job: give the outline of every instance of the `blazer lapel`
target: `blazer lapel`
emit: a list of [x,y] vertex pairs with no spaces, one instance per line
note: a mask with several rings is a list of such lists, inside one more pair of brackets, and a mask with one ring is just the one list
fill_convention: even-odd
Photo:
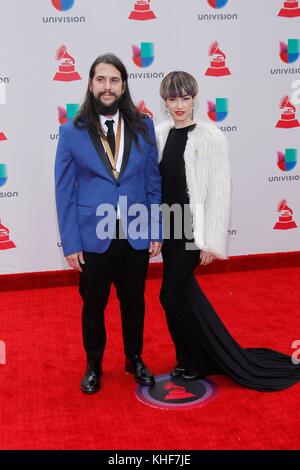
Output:
[[123,157],[119,177],[120,179],[125,170],[128,163],[130,152],[131,151],[132,137],[130,132],[124,120],[124,146]]
[[99,135],[97,131],[93,129],[89,129],[88,132],[96,150],[99,157],[101,161],[104,165],[110,176],[114,179],[115,179],[113,174],[112,169],[107,157],[106,153],[104,149]]

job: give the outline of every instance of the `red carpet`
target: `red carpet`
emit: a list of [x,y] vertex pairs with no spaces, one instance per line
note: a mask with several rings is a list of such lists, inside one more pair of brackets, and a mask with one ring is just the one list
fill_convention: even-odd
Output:
[[[144,405],[135,398],[135,386],[132,377],[124,374],[120,320],[117,302],[113,291],[107,311],[108,342],[104,365],[103,390],[94,396],[84,396],[78,388],[85,366],[80,327],[81,317],[79,296],[75,286],[1,293],[0,339],[6,343],[7,363],[0,366],[0,449],[244,449],[298,449],[300,444],[299,419],[298,409],[300,384],[282,392],[261,393],[243,388],[226,378],[213,377],[219,388],[217,399],[206,407],[177,412],[157,410]],[[290,354],[292,341],[300,339],[299,292],[300,267],[201,276],[201,284],[230,331],[242,345],[250,347],[261,346],[274,348]],[[160,280],[148,280],[144,358],[156,375],[168,371],[174,365],[174,353],[158,298]]]

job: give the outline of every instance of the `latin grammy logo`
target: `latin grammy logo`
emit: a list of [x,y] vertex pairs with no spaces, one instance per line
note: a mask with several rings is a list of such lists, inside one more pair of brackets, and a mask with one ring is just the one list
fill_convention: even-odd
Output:
[[4,141],[7,140],[7,139],[4,133],[2,132],[0,132],[0,141]]
[[156,19],[156,17],[154,13],[151,8],[150,1],[151,0],[137,0],[134,5],[134,10],[130,13],[129,18],[129,19],[134,20],[147,20]]
[[288,207],[287,202],[284,198],[283,200],[281,200],[278,206],[277,210],[280,214],[279,218],[275,225],[274,225],[273,229],[280,230],[286,230],[290,229],[297,228],[295,221],[293,221],[293,211],[292,209]]
[[169,391],[167,395],[165,396],[165,400],[177,400],[189,398],[193,397],[197,396],[187,391],[186,390],[183,386],[176,385],[171,382],[169,382],[164,385],[164,389]]
[[211,61],[210,66],[207,70],[205,74],[207,76],[211,76],[218,77],[230,75],[231,73],[227,66],[225,62],[226,56],[219,48],[219,45],[217,41],[215,41],[210,45],[209,50],[209,57],[213,57]]
[[300,12],[299,1],[291,0],[286,0],[284,1],[284,5],[283,7],[278,14],[278,16],[291,18],[300,16]]
[[277,122],[276,127],[279,128],[292,128],[299,127],[300,125],[299,121],[297,120],[295,115],[296,109],[294,105],[289,101],[289,96],[285,96],[281,99],[280,104],[280,109],[282,109],[281,119]]
[[139,400],[144,403],[155,408],[174,410],[179,409],[188,409],[200,406],[204,406],[212,401],[217,396],[217,387],[215,383],[209,380],[201,379],[187,382],[183,378],[179,377],[172,378],[169,373],[155,376],[155,384],[150,388],[139,385],[136,390],[136,395]]
[[55,75],[53,80],[58,81],[70,82],[71,81],[80,80],[81,78],[78,72],[75,71],[75,60],[72,56],[67,53],[67,49],[65,45],[60,45],[56,52],[56,60],[59,61],[64,60],[59,66],[59,71]]
[[8,228],[1,224],[1,219],[0,222],[0,250],[5,250],[13,248],[17,247],[16,246],[10,239],[9,232]]
[[146,104],[144,100],[140,100],[136,106],[138,111],[146,115],[150,118],[153,118],[154,115],[153,114],[146,106]]

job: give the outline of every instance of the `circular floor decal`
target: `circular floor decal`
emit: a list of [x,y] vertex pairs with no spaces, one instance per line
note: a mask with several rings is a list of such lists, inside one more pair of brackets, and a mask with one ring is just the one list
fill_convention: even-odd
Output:
[[164,374],[155,377],[155,385],[150,387],[137,386],[136,393],[137,398],[142,402],[152,407],[164,409],[187,409],[196,407],[205,406],[213,400],[215,399],[217,392],[217,387],[215,383],[206,379],[202,379],[191,381],[187,381],[179,377],[174,378],[169,375],[171,374]]

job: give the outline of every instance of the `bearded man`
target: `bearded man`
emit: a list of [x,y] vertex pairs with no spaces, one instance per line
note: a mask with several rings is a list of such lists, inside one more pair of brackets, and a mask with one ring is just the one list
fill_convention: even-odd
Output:
[[[123,63],[114,54],[106,54],[97,58],[91,66],[88,87],[84,102],[73,122],[69,121],[60,127],[55,167],[56,203],[62,246],[68,265],[80,273],[79,291],[83,302],[82,317],[82,333],[87,362],[86,372],[81,382],[81,391],[90,394],[98,392],[101,386],[100,378],[103,374],[102,363],[106,340],[104,313],[108,301],[111,284],[115,285],[120,304],[125,362],[125,371],[134,374],[137,383],[147,386],[154,384],[153,375],[142,360],[143,337],[145,306],[144,297],[145,281],[150,257],[157,256],[161,247],[161,224],[159,215],[152,216],[151,206],[161,204],[161,179],[158,166],[158,157],[153,124],[151,119],[138,112],[132,101],[128,85],[128,74]],[[136,206],[146,210],[147,214],[142,221],[139,234],[129,229]]]

